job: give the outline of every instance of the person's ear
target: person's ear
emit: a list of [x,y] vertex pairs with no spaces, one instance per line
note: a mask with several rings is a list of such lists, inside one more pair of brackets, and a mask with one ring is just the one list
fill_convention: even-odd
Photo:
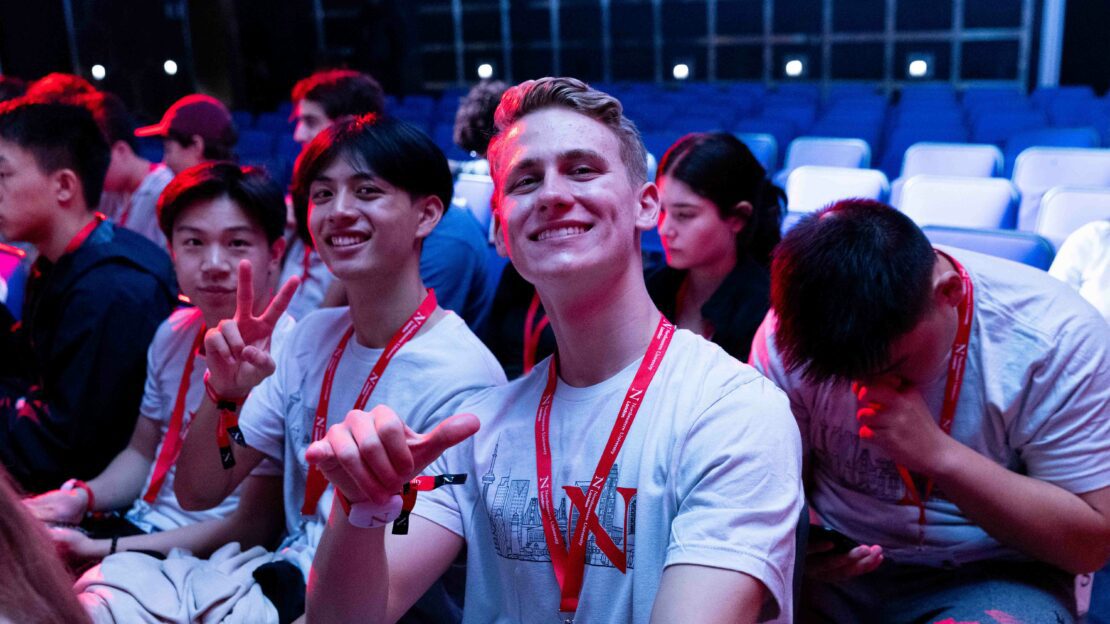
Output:
[[64,206],[69,206],[74,204],[78,199],[83,197],[83,189],[80,178],[73,169],[64,168],[57,171],[51,176],[54,196],[58,204]]
[[733,235],[738,234],[746,225],[750,219],[753,211],[753,207],[751,203],[747,201],[742,201],[735,205],[730,213],[724,220],[728,226]]
[[280,272],[281,262],[282,261],[286,246],[286,241],[284,237],[280,236],[270,245],[269,269],[272,271]]
[[946,270],[934,278],[933,293],[934,291],[934,301],[938,304],[954,307],[958,306],[964,295],[964,286],[963,281],[959,274],[953,270]]
[[131,156],[135,155],[134,151],[126,141],[119,140],[111,144],[111,156],[112,160],[126,159]]
[[419,239],[425,239],[433,230],[443,217],[446,209],[442,201],[438,196],[433,195],[429,195],[415,199],[415,207],[418,212],[419,218],[416,236]]
[[641,231],[647,231],[657,227],[659,222],[660,206],[660,199],[658,187],[653,182],[646,182],[639,189],[637,205],[636,226],[637,230]]
[[492,212],[492,234],[494,247],[499,256],[503,258],[510,258],[509,252],[510,248],[507,239],[507,230],[503,230],[503,228],[500,210],[494,208]]
[[199,135],[192,135],[192,140],[187,149],[194,154],[198,162],[203,162],[204,158],[203,156],[206,147],[204,138]]

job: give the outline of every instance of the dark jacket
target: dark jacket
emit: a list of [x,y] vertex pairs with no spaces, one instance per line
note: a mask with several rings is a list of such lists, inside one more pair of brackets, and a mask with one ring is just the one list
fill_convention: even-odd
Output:
[[[746,362],[748,358],[752,341],[757,330],[770,306],[770,271],[750,259],[741,259],[701,309],[701,315],[713,325],[714,331],[711,340],[737,359]],[[647,284],[650,296],[663,314],[670,320],[675,320],[678,292],[686,275],[686,271],[663,267],[648,277]]]
[[175,306],[177,289],[171,263],[165,252],[141,236],[106,222],[99,225],[76,251],[62,256],[55,265],[41,256],[32,269],[23,310],[23,326],[3,344],[19,353],[18,374],[5,369],[6,378],[0,381],[0,459],[24,489],[35,492],[58,487],[68,477],[87,479],[98,475],[127,444],[138,414],[146,371],[146,353],[156,329]]

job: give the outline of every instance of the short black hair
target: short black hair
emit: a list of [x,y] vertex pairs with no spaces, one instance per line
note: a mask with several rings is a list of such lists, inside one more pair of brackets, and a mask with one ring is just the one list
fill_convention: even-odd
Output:
[[247,166],[241,167],[233,162],[204,162],[189,168],[176,175],[163,191],[159,199],[157,209],[160,228],[168,240],[172,240],[172,233],[175,222],[182,211],[196,203],[226,197],[233,201],[255,222],[262,228],[271,244],[283,235],[286,218],[286,207],[281,187],[260,168]]
[[475,153],[484,158],[490,141],[495,132],[494,115],[502,95],[509,88],[506,83],[499,81],[483,81],[475,85],[461,101],[456,113],[453,131],[453,142],[464,150]]
[[330,120],[336,120],[346,116],[358,116],[372,113],[381,114],[385,112],[385,102],[383,90],[378,82],[369,75],[351,70],[332,69],[317,72],[297,82],[291,93],[291,99],[294,105],[301,100],[307,99],[320,105]]
[[72,169],[80,180],[86,206],[90,210],[98,206],[110,160],[110,150],[107,142],[92,115],[85,107],[73,104],[34,101],[25,97],[0,103],[0,137],[30,152],[41,171],[50,174],[63,169]]
[[90,110],[96,122],[110,145],[123,140],[133,151],[138,151],[138,143],[134,133],[136,125],[133,118],[120,98],[112,93],[104,92],[98,92],[81,96],[75,101]]
[[667,150],[659,164],[656,180],[665,175],[681,181],[697,194],[711,201],[717,208],[722,219],[734,215],[736,205],[743,201],[750,202],[753,210],[745,225],[737,234],[735,242],[738,258],[750,257],[765,268],[770,266],[772,249],[780,242],[785,193],[767,178],[766,171],[744,143],[729,133],[692,133],[681,138]]
[[849,198],[802,219],[787,234],[775,251],[772,269],[771,303],[778,320],[774,340],[787,370],[802,369],[804,378],[812,382],[855,380],[871,375],[888,365],[890,346],[896,339],[912,330],[923,318],[931,305],[932,275],[936,259],[931,243],[908,216],[878,201]]
[[[202,152],[202,159],[210,161],[236,161],[236,156],[234,148],[237,141],[237,134],[232,130],[229,134],[229,142],[201,137],[204,142],[204,148]],[[164,138],[172,140],[182,147],[188,147],[194,144],[194,135],[183,132],[171,128],[166,130]]]
[[364,116],[333,124],[318,134],[303,150],[296,163],[292,191],[298,234],[308,244],[312,244],[307,225],[310,184],[328,167],[339,158],[346,160],[354,169],[371,173],[414,197],[438,196],[446,210],[450,207],[453,190],[453,181],[447,161],[442,151],[425,133],[400,120],[372,115]]

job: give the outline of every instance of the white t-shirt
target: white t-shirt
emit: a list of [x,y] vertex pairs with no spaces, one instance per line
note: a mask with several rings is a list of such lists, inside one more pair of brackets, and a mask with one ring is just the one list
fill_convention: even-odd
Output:
[[[773,384],[711,343],[685,330],[676,331],[603,489],[597,512],[602,529],[627,559],[627,572],[621,573],[611,556],[597,547],[596,533],[590,534],[577,622],[647,622],[666,566],[692,564],[743,572],[760,581],[770,591],[764,614],[790,621],[796,528],[802,506],[800,440],[785,397]],[[425,474],[468,473],[468,482],[419,494],[414,512],[466,538],[468,566],[464,622],[560,622],[558,587],[548,553],[537,499],[535,427],[536,411],[552,363],[549,357],[525,377],[474,396],[461,407],[479,416],[483,425],[475,436],[446,452]],[[611,378],[591,387],[575,388],[558,381],[550,419],[554,503],[561,528],[574,507],[566,488],[588,487],[628,387],[640,363],[639,359]]]
[[[160,227],[157,211],[157,203],[162,192],[174,177],[173,171],[163,164],[158,164],[145,176],[139,186],[130,197],[127,207],[125,208],[126,220],[122,225],[146,237],[163,249],[168,249],[168,242]],[[122,219],[122,212],[117,218]]]
[[[148,350],[148,363],[144,394],[140,408],[140,415],[159,424],[161,437],[139,497],[127,514],[127,519],[147,532],[171,530],[202,521],[226,517],[237,507],[238,490],[214,508],[201,511],[188,511],[181,508],[174,493],[175,465],[170,468],[153,503],[148,503],[142,498],[150,486],[154,471],[169,429],[170,422],[177,398],[186,361],[204,321],[198,308],[184,308],[176,311],[159,327]],[[183,439],[190,423],[204,396],[203,377],[207,365],[204,353],[198,353],[194,361],[185,403],[184,423],[181,433]],[[271,348],[275,354],[280,352],[281,346],[293,325],[292,317],[283,316],[274,333]]]
[[[279,467],[284,478],[284,501],[289,552],[306,573],[331,508],[331,487],[322,496],[313,517],[301,516],[308,467],[305,459],[325,371],[337,343],[351,324],[348,307],[320,309],[298,323],[277,363],[276,371],[253,391],[241,411],[239,423],[247,444],[265,454]],[[425,432],[455,412],[462,400],[477,390],[505,383],[504,373],[493,356],[458,316],[450,312],[425,332],[416,336],[393,357],[364,409],[369,410],[382,403],[391,407],[414,431]],[[361,388],[383,350],[363,347],[353,337],[348,343],[337,369],[329,403],[328,426],[341,422],[354,405]]]
[[1100,312],[1105,319],[1110,323],[1110,220],[1091,222],[1079,228],[1068,237],[1059,250],[1049,271],[1051,275],[1073,287]]
[[[1110,327],[1075,292],[1037,269],[968,251],[946,248],[969,272],[974,288],[974,314],[966,369],[952,431],[954,439],[1007,468],[1079,494],[1110,486]],[[1001,544],[969,519],[936,487],[927,503],[923,547],[919,547],[918,508],[911,504],[900,504],[906,493],[895,464],[880,446],[859,438],[855,398],[847,383],[814,385],[803,381],[798,373],[787,374],[771,339],[778,320],[771,311],[755,337],[751,357],[753,364],[787,391],[810,458],[813,480],[810,504],[830,525],[863,544],[881,544],[887,557],[897,562],[945,567],[988,559],[1028,559],[1013,548]],[[921,391],[935,418],[939,418],[946,378],[946,372]]]
[[294,236],[285,255],[279,285],[284,283],[293,276],[301,277],[301,282],[287,309],[287,313],[299,320],[319,308],[334,277],[315,250],[309,249],[299,237]]

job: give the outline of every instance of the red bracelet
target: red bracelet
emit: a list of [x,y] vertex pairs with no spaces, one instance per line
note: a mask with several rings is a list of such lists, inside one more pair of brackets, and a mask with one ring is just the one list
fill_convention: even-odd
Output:
[[95,504],[95,497],[93,492],[89,485],[82,480],[76,479],[71,479],[64,484],[63,483],[63,488],[71,490],[75,488],[83,489],[87,495],[86,513],[94,510]]
[[213,387],[210,382],[210,371],[206,370],[203,379],[205,389],[208,397],[216,404],[219,409],[227,409],[231,411],[235,411],[244,404],[247,394],[242,397],[233,399],[219,396]]

